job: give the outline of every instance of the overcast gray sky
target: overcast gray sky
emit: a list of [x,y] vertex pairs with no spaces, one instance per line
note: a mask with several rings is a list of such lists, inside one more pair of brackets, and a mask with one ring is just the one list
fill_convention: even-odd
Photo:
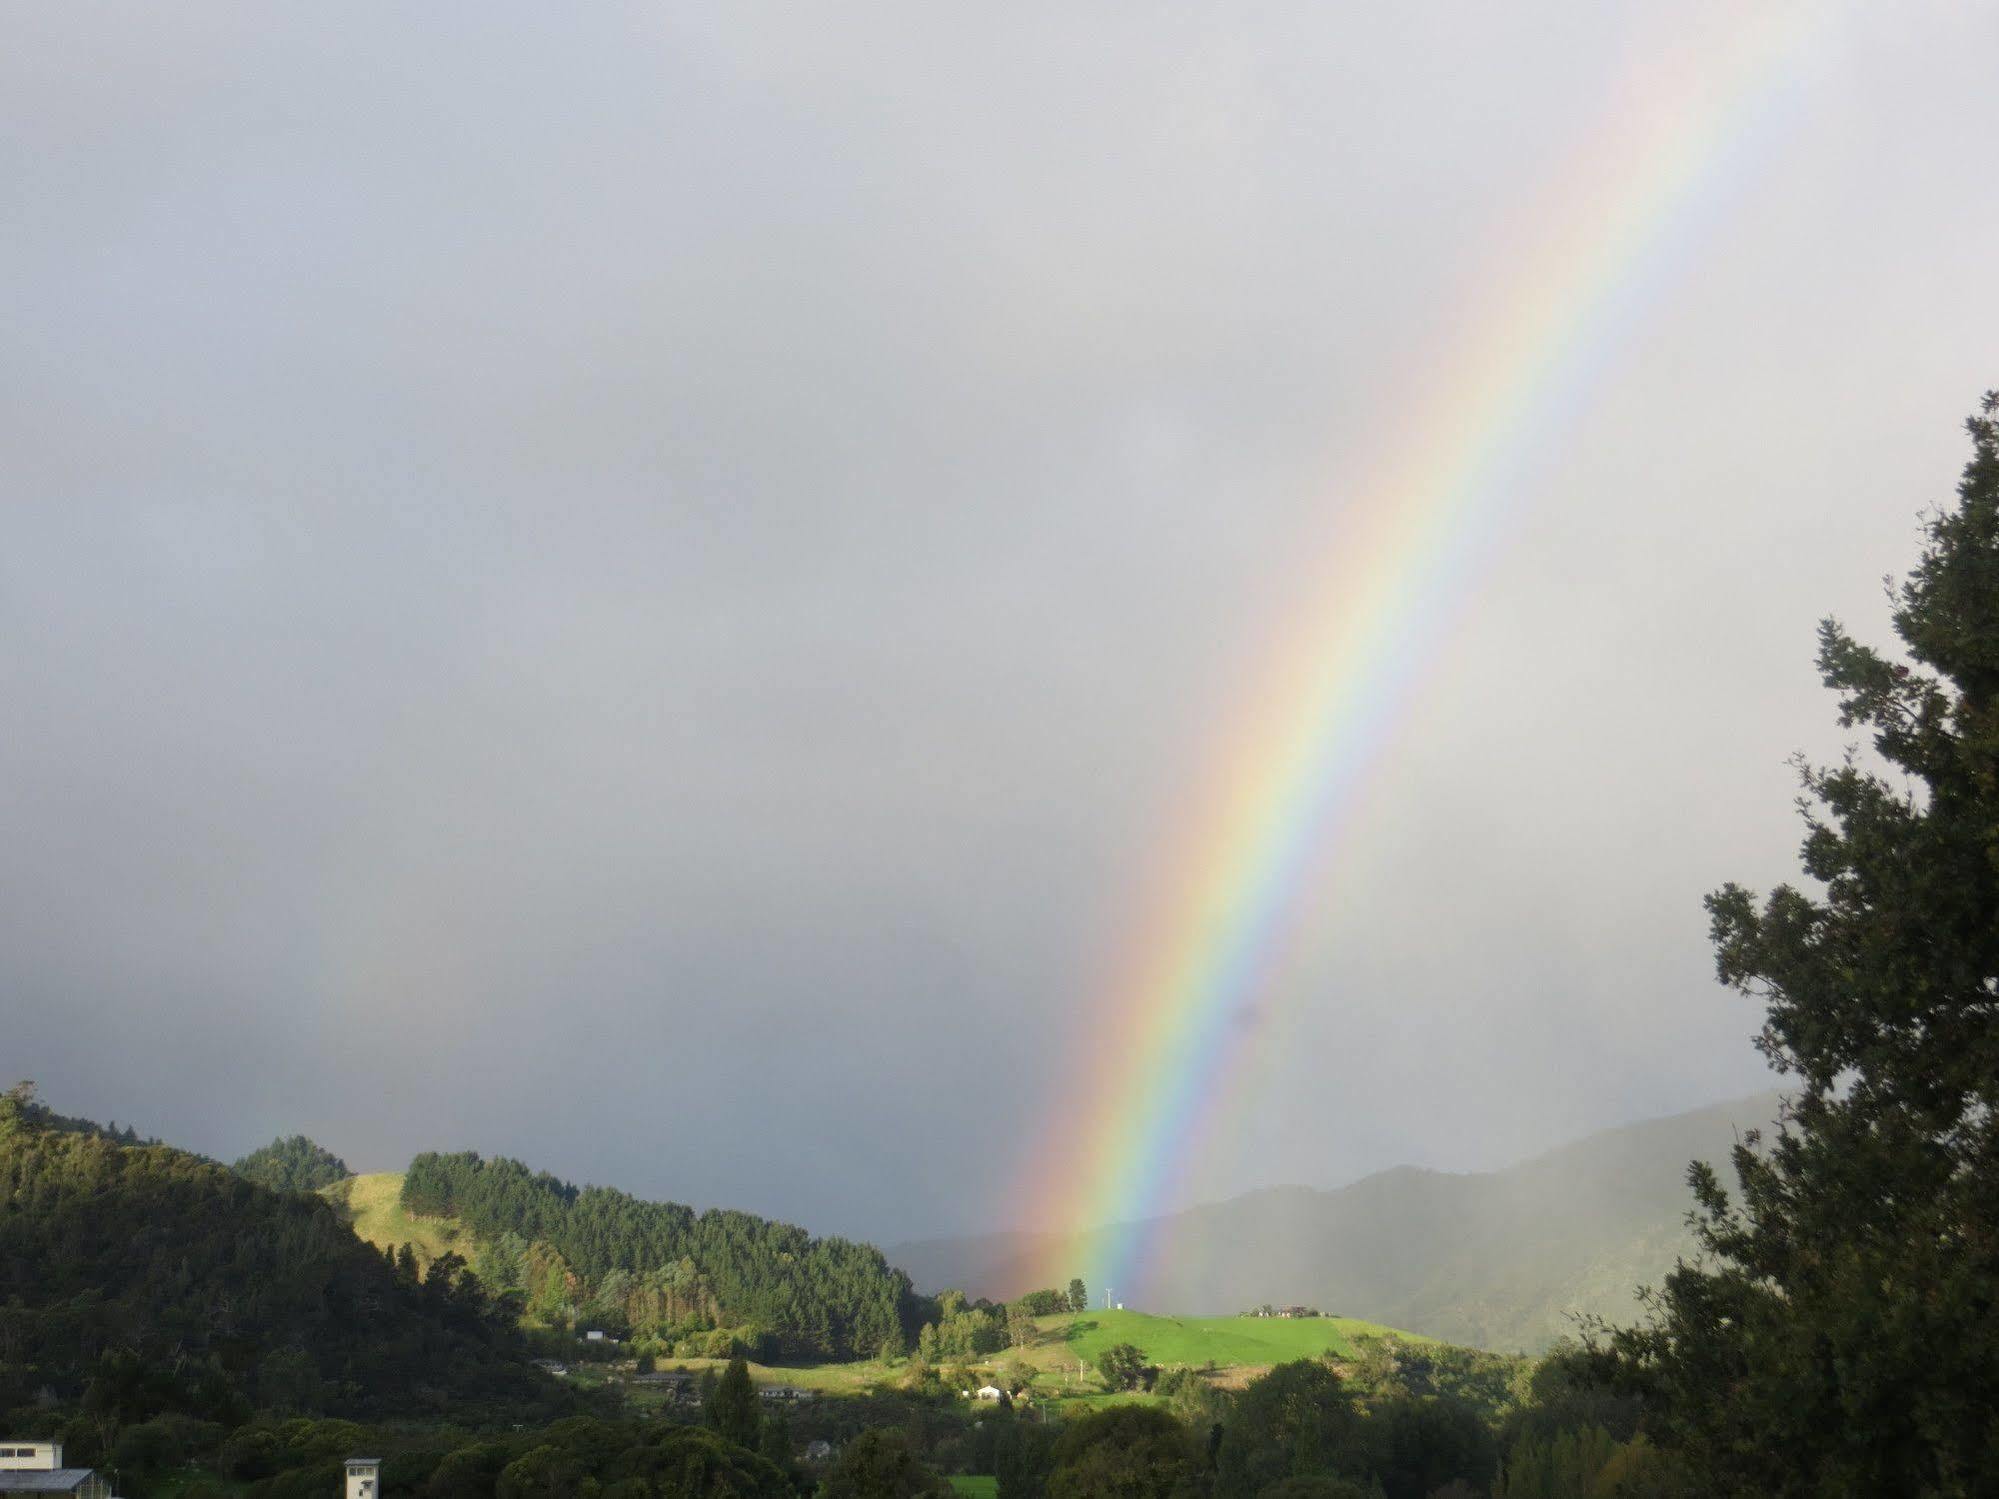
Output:
[[[1515,220],[1616,111],[1633,63],[1697,30],[1683,4],[944,6],[95,5],[11,5],[0,25],[0,1027],[5,1065],[63,1109],[119,1119],[222,1157],[298,1129],[372,1170],[432,1147],[513,1153],[569,1176],[881,1238],[999,1224],[1019,1164],[1079,1101],[1065,1065],[1250,681],[1297,617],[1299,558],[1329,534],[1412,348],[1441,346]],[[1754,1010],[1713,986],[1699,896],[1719,881],[1781,878],[1797,844],[1787,753],[1841,743],[1809,661],[1821,613],[1882,632],[1881,576],[1913,560],[1917,511],[1948,498],[1965,450],[1958,422],[1999,374],[1996,11],[1921,1],[1822,17],[1757,125],[1657,249],[1582,400],[1563,412],[1376,763],[1262,1011],[1283,1035],[1186,1175],[1194,1198],[1284,1181],[1333,1184],[1393,1163],[1490,1166],[1593,1128],[1761,1087]]]

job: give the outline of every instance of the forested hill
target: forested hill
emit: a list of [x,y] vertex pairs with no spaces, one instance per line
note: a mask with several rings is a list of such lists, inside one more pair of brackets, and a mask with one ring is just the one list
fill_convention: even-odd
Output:
[[814,1238],[802,1229],[746,1213],[642,1200],[613,1189],[575,1186],[506,1158],[487,1160],[471,1153],[418,1155],[405,1175],[400,1202],[409,1214],[455,1218],[480,1239],[480,1270],[507,1289],[517,1289],[550,1320],[578,1318],[675,1347],[707,1331],[770,1357],[866,1357],[902,1340],[922,1316],[909,1279],[873,1247],[838,1238]]
[[546,1414],[563,1397],[531,1368],[510,1312],[487,1300],[475,1279],[449,1264],[423,1282],[356,1238],[326,1203],[312,1196],[267,1190],[214,1163],[165,1146],[126,1144],[104,1132],[56,1127],[19,1093],[0,1099],[0,1408],[0,1414],[43,1391],[128,1420],[176,1409],[206,1419],[231,1419],[254,1407],[357,1416],[460,1412]]

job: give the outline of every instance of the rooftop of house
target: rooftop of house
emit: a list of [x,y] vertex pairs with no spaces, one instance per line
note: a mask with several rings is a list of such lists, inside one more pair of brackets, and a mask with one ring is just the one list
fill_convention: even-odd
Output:
[[0,1494],[43,1493],[68,1493],[74,1491],[93,1475],[94,1470],[87,1468],[57,1468],[34,1470],[0,1470]]

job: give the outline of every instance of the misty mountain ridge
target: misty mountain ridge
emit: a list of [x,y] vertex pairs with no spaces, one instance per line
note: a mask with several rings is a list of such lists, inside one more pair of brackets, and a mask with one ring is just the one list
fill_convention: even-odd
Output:
[[[1779,1094],[1766,1092],[1696,1110],[1603,1130],[1498,1171],[1457,1173],[1405,1164],[1335,1189],[1271,1186],[1147,1221],[1135,1235],[1147,1247],[1136,1306],[1191,1315],[1222,1314],[1265,1303],[1315,1305],[1328,1312],[1363,1316],[1450,1341],[1501,1350],[1539,1349],[1572,1330],[1578,1313],[1629,1322],[1637,1316],[1636,1288],[1656,1284],[1693,1245],[1684,1220],[1693,1200],[1686,1184],[1687,1163],[1701,1158],[1725,1168],[1728,1151],[1745,1130],[1767,1127],[1778,1116]],[[1033,1232],[920,1240],[891,1247],[887,1255],[922,1287],[959,1286],[972,1295],[1004,1299],[1029,1290],[1062,1238]]]

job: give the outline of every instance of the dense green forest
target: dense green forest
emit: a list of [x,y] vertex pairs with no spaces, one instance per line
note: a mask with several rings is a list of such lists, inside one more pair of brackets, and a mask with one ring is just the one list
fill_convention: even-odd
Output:
[[530,1310],[552,1321],[580,1319],[606,1330],[672,1344],[692,1333],[723,1332],[726,1340],[766,1357],[865,1357],[902,1342],[928,1310],[876,1248],[839,1238],[814,1238],[801,1228],[729,1209],[698,1212],[687,1206],[642,1200],[612,1189],[574,1186],[508,1158],[485,1159],[469,1153],[418,1155],[405,1176],[401,1204],[412,1214],[458,1218],[483,1241],[479,1271],[498,1287],[522,1293]]
[[279,1138],[237,1160],[232,1169],[254,1183],[278,1191],[313,1192],[344,1179],[352,1174],[346,1162],[301,1134]]
[[22,1089],[0,1101],[0,1408],[73,1400],[102,1415],[132,1420],[165,1410],[225,1421],[253,1408],[344,1413],[549,1412],[560,1394],[528,1366],[510,1306],[493,1301],[462,1266],[446,1265],[423,1281],[357,1239],[326,1203],[307,1195],[271,1192],[210,1161],[164,1146],[125,1144],[103,1131],[61,1126]]

